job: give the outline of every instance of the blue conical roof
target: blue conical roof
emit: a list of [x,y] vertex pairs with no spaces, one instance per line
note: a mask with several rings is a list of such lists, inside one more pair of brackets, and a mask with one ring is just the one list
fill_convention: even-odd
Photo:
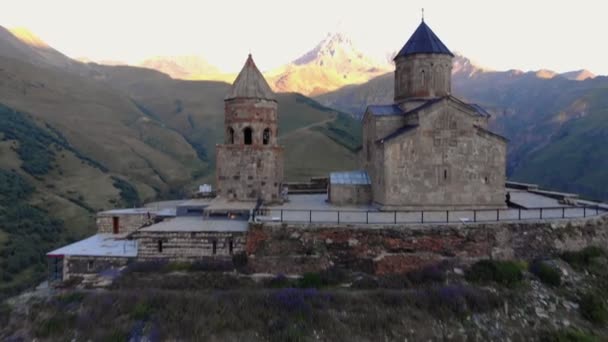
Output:
[[415,54],[424,53],[446,54],[451,56],[455,56],[450,51],[426,24],[423,20],[416,30],[396,56],[395,59],[399,57]]

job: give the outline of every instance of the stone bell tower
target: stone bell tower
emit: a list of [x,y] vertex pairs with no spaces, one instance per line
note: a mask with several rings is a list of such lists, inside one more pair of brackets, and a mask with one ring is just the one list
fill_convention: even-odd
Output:
[[453,55],[449,50],[425,23],[424,18],[419,26],[394,59],[395,64],[394,101],[399,102],[411,99],[426,99],[446,96],[451,93],[451,81],[452,59]]
[[283,180],[283,148],[279,146],[277,140],[278,130],[276,97],[254,62],[250,54],[228,93],[225,98],[224,144],[217,145],[216,166],[217,192],[220,197],[238,201],[256,201],[260,199],[266,203],[281,202],[280,194]]

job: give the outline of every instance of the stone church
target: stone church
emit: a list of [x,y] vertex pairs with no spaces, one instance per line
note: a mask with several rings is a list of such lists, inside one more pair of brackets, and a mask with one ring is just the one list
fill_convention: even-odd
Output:
[[[507,139],[488,130],[489,114],[479,106],[462,101],[451,95],[451,75],[453,55],[423,20],[411,37],[395,57],[394,88],[394,103],[385,105],[369,105],[363,117],[363,145],[359,156],[364,173],[368,183],[362,182],[357,186],[364,191],[348,192],[348,196],[360,194],[347,202],[331,189],[343,187],[337,175],[330,176],[330,201],[334,203],[348,202],[355,204],[370,201],[384,210],[495,208],[505,207],[505,171]],[[366,186],[370,193],[365,193]]]
[[281,201],[281,192],[283,180],[283,149],[277,142],[278,131],[277,110],[277,101],[273,92],[254,62],[250,54],[228,93],[225,98],[225,121],[224,144],[217,145],[216,176],[217,192],[218,196],[231,200],[240,201],[254,201],[261,200],[265,203],[276,203]]

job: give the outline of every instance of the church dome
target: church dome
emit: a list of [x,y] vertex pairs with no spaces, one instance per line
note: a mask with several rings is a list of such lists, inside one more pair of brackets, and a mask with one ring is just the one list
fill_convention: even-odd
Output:
[[394,59],[415,54],[445,54],[453,57],[454,55],[450,51],[423,20],[416,30],[399,52]]

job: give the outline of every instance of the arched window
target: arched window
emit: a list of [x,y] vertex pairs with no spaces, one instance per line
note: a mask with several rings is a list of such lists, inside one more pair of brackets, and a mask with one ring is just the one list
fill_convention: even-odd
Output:
[[422,87],[425,87],[426,85],[426,76],[424,68],[422,71],[421,69],[421,83]]
[[244,140],[244,144],[247,145],[251,145],[252,143],[252,138],[253,134],[252,129],[251,127],[247,127],[243,129]]
[[228,130],[228,140],[230,144],[234,144],[234,135],[235,133],[233,128],[231,127],[229,127]]
[[264,129],[262,138],[263,142],[264,145],[268,145],[270,141],[270,137],[271,133],[269,128],[265,128],[267,129]]

